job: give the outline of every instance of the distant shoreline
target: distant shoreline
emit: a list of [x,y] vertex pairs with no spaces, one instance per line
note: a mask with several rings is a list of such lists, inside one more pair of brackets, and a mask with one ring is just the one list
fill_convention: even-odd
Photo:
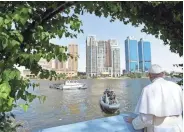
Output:
[[104,78],[93,78],[95,79],[99,79],[97,80],[104,79],[104,80],[107,79],[113,79],[111,80],[118,79],[128,79],[130,77],[122,77],[118,78],[114,77],[108,77]]
[[[118,80],[131,79],[135,79],[148,78],[148,77],[135,78],[125,77],[118,77],[120,78],[113,77],[108,77],[104,78],[100,77],[102,78],[93,78],[79,79],[81,78],[77,79],[70,79],[73,80],[85,80],[89,79],[98,80],[107,80],[105,79],[110,80]],[[56,80],[52,79],[54,80],[45,79],[33,78],[28,80],[35,80],[40,81],[38,80],[42,81],[40,80],[53,81],[60,81],[71,80],[69,79],[64,79]]]

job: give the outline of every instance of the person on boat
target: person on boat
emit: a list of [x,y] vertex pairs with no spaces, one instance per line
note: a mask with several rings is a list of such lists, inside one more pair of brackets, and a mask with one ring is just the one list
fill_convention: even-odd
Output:
[[106,98],[105,100],[106,97],[106,93],[108,96],[109,89],[107,88],[104,92],[103,100],[106,104]]
[[112,97],[113,103],[113,104],[116,103],[116,99],[115,101],[116,97],[116,96],[114,92],[113,93]]
[[108,93],[109,90],[107,88],[104,92],[104,94]]
[[136,130],[145,128],[144,129],[144,131],[149,132],[183,132],[182,121],[183,121],[182,117],[183,105],[183,97],[181,87],[177,84],[173,82],[165,80],[163,77],[164,77],[164,72],[162,68],[158,65],[152,65],[149,71],[149,77],[152,83],[149,85],[143,88],[142,93],[139,99],[135,112],[135,113],[139,115],[135,118],[127,117],[125,117],[125,121],[129,123],[132,123],[133,126]]
[[110,104],[113,104],[112,95],[112,91],[109,91],[109,98]]
[[112,99],[113,91],[109,91],[109,98]]
[[109,89],[107,92],[107,96],[110,97],[111,94]]
[[114,91],[110,91],[110,97],[109,95],[110,103],[110,104],[114,104],[115,102],[115,96],[116,98]]

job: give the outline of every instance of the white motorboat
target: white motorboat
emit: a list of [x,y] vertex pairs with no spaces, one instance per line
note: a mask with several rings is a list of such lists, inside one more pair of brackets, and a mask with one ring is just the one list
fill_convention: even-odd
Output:
[[74,80],[68,80],[64,82],[64,84],[57,85],[53,86],[57,89],[67,90],[71,89],[69,90],[80,89],[87,89],[87,88],[86,84],[80,83],[78,81]]
[[48,87],[50,88],[55,88],[59,89],[59,86],[62,84],[53,84]]
[[[107,90],[103,93],[105,94],[100,98],[100,104],[101,108],[104,112],[113,113],[117,112],[119,110],[120,104],[117,99],[114,92],[109,90]],[[108,94],[108,92],[113,94],[112,95]]]
[[85,84],[81,83],[80,83],[76,80],[69,80],[65,81],[65,82],[62,86],[61,84],[61,89],[64,89],[62,90],[67,89],[86,89],[87,88]]

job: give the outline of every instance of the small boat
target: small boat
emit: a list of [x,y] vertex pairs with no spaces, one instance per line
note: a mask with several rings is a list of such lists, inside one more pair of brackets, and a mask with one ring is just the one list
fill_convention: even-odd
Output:
[[67,89],[86,89],[86,87],[87,89],[86,84],[80,83],[78,81],[74,80],[69,80],[65,81],[65,82],[62,86],[61,84],[61,89],[64,89],[62,90]]
[[57,89],[67,90],[82,89],[87,89],[87,88],[86,84],[80,83],[78,81],[74,80],[68,80],[63,83],[65,84],[61,84],[57,85],[56,84],[51,87],[53,87]]
[[120,104],[117,99],[115,94],[114,91],[107,89],[106,90],[103,95],[100,99],[100,105],[102,110],[107,113],[115,113],[119,110]]
[[62,84],[53,84],[48,87],[50,88],[54,88],[59,89],[59,86]]

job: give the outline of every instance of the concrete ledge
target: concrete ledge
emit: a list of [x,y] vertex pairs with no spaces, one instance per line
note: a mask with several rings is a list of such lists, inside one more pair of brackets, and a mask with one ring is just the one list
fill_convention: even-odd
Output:
[[50,128],[45,129],[37,131],[40,132],[143,132],[143,130],[137,130],[139,131],[134,130],[131,124],[127,123],[124,121],[123,117],[128,116],[136,117],[135,116],[134,114],[120,114],[120,115],[109,117],[98,119],[86,121],[72,124],[66,125]]

